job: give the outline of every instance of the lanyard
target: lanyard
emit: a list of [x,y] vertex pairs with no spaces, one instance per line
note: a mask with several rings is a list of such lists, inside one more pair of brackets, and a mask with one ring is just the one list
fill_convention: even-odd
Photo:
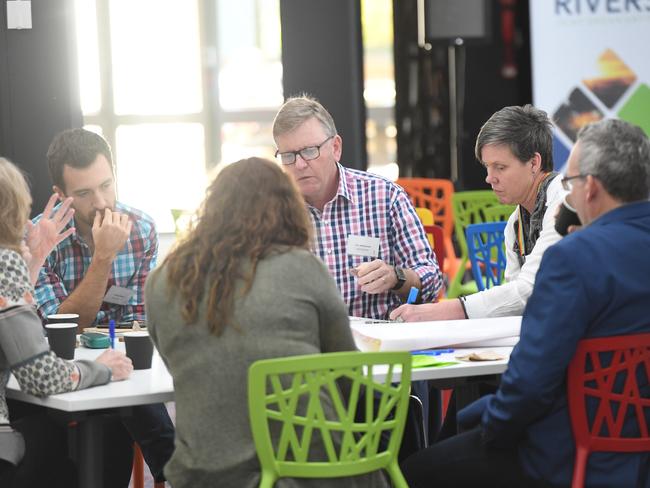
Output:
[[[522,206],[520,203],[518,207],[519,213],[519,222],[517,236],[518,241],[519,245],[519,252],[522,258],[527,255],[525,247],[525,243],[523,227],[523,219]],[[545,173],[543,178],[540,182],[537,189],[537,195],[541,187],[541,186],[551,173]]]

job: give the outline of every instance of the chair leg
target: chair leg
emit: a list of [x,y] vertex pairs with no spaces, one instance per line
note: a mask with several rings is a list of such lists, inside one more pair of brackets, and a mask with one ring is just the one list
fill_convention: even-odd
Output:
[[274,473],[270,471],[265,471],[263,468],[261,471],[261,477],[260,481],[259,488],[273,488],[274,485],[276,480],[276,477]]
[[142,452],[137,443],[133,443],[134,454],[132,472],[133,484],[133,488],[144,488],[144,460]]
[[573,475],[572,483],[571,488],[584,488],[587,460],[589,455],[589,451],[585,448],[576,446],[576,452]]
[[388,472],[392,482],[392,486],[395,488],[408,488],[408,485],[401,471],[397,462],[394,462],[389,464],[386,468]]

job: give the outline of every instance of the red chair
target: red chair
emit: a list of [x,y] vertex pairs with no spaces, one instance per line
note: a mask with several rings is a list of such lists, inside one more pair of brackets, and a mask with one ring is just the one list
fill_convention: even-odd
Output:
[[[638,377],[650,378],[650,333],[642,334],[586,339],[579,342],[577,350],[568,370],[568,405],[576,447],[576,452],[572,484],[573,488],[584,487],[587,460],[591,451],[623,452],[650,452],[650,438],[647,419],[650,414],[650,396],[642,397],[639,391]],[[596,415],[587,415],[586,402],[597,405]],[[637,435],[629,432],[631,424]],[[621,432],[625,424],[626,430],[624,438]]]
[[[132,471],[132,476],[133,488],[144,488],[144,460],[141,449],[138,444],[134,442],[133,446],[134,450],[134,455]],[[155,488],[164,488],[165,484],[164,482],[155,482],[154,485]]]

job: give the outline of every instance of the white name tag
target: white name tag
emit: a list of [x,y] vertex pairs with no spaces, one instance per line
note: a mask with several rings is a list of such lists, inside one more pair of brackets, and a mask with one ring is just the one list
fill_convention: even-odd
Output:
[[349,235],[347,241],[347,255],[370,257],[374,258],[378,257],[379,253],[380,239],[375,237],[365,236]]
[[135,293],[135,291],[131,289],[117,286],[113,285],[108,291],[103,299],[104,302],[120,305],[127,305],[129,300]]

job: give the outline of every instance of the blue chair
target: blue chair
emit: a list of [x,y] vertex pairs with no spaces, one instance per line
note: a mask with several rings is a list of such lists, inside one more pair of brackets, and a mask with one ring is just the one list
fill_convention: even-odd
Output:
[[479,291],[500,285],[503,279],[506,263],[504,240],[504,230],[507,222],[501,221],[475,224],[471,224],[466,227],[466,238],[469,258],[471,263],[472,272]]

